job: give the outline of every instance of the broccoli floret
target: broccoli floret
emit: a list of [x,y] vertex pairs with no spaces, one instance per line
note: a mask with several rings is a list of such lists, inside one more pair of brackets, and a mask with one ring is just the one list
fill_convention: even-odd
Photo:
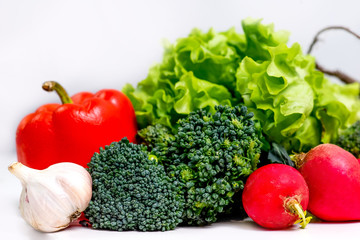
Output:
[[229,106],[217,106],[216,111],[213,115],[202,109],[191,113],[186,117],[180,120],[177,132],[166,144],[156,144],[151,153],[157,157],[165,167],[165,169],[170,177],[178,180],[184,193],[185,203],[184,222],[191,225],[203,225],[217,221],[217,215],[229,210],[231,205],[234,201],[234,195],[243,189],[245,180],[257,167],[259,160],[262,142],[258,139],[260,131],[257,130],[252,119],[254,113],[248,113],[245,106],[238,106],[233,108]]
[[85,214],[94,229],[104,229],[121,231],[130,230],[153,231],[162,231],[174,229],[182,220],[184,200],[176,183],[167,176],[163,166],[154,159],[150,158],[146,146],[131,143],[125,138],[119,142],[115,142],[94,154],[88,166],[88,170],[91,175],[93,182],[93,191],[92,198],[88,207],[85,211]]
[[168,143],[172,141],[174,137],[169,128],[161,124],[156,124],[154,125],[150,125],[138,131],[137,136],[138,134],[138,142],[147,146],[151,149],[155,147],[160,145],[163,147],[167,146]]
[[351,126],[345,130],[340,134],[336,143],[336,145],[337,145],[350,152],[357,158],[360,159],[360,121],[357,121]]

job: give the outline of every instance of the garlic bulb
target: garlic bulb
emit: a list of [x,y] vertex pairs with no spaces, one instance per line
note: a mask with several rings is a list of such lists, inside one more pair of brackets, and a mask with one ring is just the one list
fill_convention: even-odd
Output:
[[66,228],[72,221],[76,220],[87,207],[91,199],[92,193],[92,182],[91,177],[87,170],[81,166],[74,163],[65,162],[52,165],[46,169],[42,170],[38,170],[27,167],[19,162],[15,162],[8,167],[9,171],[17,177],[21,182],[23,187],[20,199],[20,211],[22,216],[31,226],[37,230],[45,232],[54,232]]

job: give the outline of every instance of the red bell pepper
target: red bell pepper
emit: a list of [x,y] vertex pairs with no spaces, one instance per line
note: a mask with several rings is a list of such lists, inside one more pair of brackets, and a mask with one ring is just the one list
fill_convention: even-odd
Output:
[[28,115],[21,121],[17,129],[16,136],[16,146],[18,161],[30,167],[37,169],[43,169],[53,164],[60,162],[72,162],[86,167],[94,153],[99,151],[99,148],[126,137],[132,142],[136,141],[137,125],[134,109],[129,99],[121,91],[106,89],[102,90],[94,94],[87,92],[83,92],[76,94],[70,98],[60,84],[53,81],[43,83],[43,89],[50,91],[55,90],[61,98],[62,104],[47,104],[40,107],[35,112]]

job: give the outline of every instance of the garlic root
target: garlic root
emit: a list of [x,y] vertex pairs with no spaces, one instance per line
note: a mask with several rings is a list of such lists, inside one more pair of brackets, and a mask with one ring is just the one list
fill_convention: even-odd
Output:
[[26,166],[19,162],[15,162],[8,167],[8,170],[20,180],[23,187],[20,199],[20,211],[23,218],[35,229],[44,232],[54,232],[66,228],[72,221],[76,220],[87,207],[91,199],[92,193],[92,182],[91,177],[87,170],[81,166],[74,163],[67,162],[59,163],[52,165],[46,169],[42,170],[33,169]]

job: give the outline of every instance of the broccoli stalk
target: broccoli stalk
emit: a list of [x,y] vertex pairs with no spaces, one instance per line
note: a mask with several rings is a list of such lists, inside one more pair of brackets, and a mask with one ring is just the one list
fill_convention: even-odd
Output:
[[151,153],[164,165],[166,171],[171,178],[179,182],[185,199],[185,209],[183,215],[184,223],[192,225],[202,225],[215,222],[218,215],[228,211],[234,201],[235,196],[243,189],[245,180],[257,167],[259,160],[262,143],[259,139],[261,132],[256,128],[252,119],[254,113],[248,113],[246,107],[217,106],[215,114],[210,114],[204,109],[193,112],[179,121],[177,132],[172,137],[167,129],[161,125],[149,126],[139,133],[152,149]]
[[128,230],[155,231],[173,230],[182,220],[184,200],[176,183],[169,178],[164,170],[163,166],[150,158],[146,146],[133,144],[125,138],[119,142],[115,142],[94,154],[88,166],[88,170],[92,177],[93,183],[93,194],[89,205],[84,214],[95,229],[105,229],[121,231]]

